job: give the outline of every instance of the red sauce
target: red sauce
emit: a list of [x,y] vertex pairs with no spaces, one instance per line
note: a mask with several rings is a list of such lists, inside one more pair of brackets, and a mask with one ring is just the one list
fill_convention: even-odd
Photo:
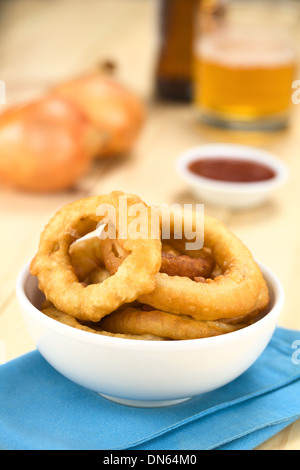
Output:
[[190,163],[188,167],[191,172],[197,175],[207,178],[220,181],[237,182],[256,182],[265,181],[274,178],[275,172],[269,167],[263,164],[249,160],[226,158],[227,159],[215,157],[215,158],[200,159]]

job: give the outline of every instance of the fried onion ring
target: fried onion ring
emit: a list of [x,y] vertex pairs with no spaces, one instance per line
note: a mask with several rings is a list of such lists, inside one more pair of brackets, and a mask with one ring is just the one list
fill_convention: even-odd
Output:
[[139,335],[150,334],[155,336],[164,337],[174,340],[182,340],[195,339],[220,335],[238,330],[246,325],[244,324],[237,324],[233,325],[217,321],[198,321],[188,316],[182,315],[178,315],[162,311],[154,310],[143,310],[143,308],[137,308],[129,307],[113,313],[103,318],[100,322],[100,327],[113,333],[117,333]]
[[[134,216],[129,216],[128,212],[130,207],[135,204],[139,204],[146,212],[147,216],[150,222],[151,214],[149,208],[141,199],[133,195],[126,195],[121,192],[114,192],[108,195],[88,197],[69,204],[58,211],[46,226],[41,235],[38,251],[31,263],[30,272],[38,278],[39,287],[44,293],[47,299],[59,310],[80,320],[98,321],[104,316],[126,303],[136,300],[139,295],[151,292],[155,287],[156,282],[155,275],[158,271],[161,264],[161,241],[152,237],[119,239],[120,246],[125,250],[130,252],[117,273],[100,284],[92,284],[85,287],[79,281],[70,260],[69,249],[71,244],[96,228],[98,223],[104,219],[104,214],[97,211],[102,204],[108,204],[114,206],[116,213],[116,233],[118,239],[119,227],[119,210],[120,196],[127,197],[127,227]],[[151,230],[151,222],[148,226]]]
[[88,332],[106,336],[115,337],[126,339],[143,340],[160,341],[164,341],[164,338],[146,333],[147,334],[129,334],[115,333],[103,330],[97,325],[86,325],[81,323],[75,318],[58,310],[53,305],[49,305],[46,307],[41,309],[42,312],[49,317],[64,324],[77,329]]
[[[255,311],[259,312],[265,309],[269,302],[268,288],[261,272],[250,252],[240,239],[231,233],[222,222],[205,215],[204,222],[204,245],[210,249],[213,257],[223,273],[213,279],[209,278],[202,282],[195,282],[188,278],[176,276],[171,277],[164,273],[156,273],[157,284],[155,290],[149,294],[139,296],[139,302],[149,305],[156,309],[181,315],[188,315],[198,320],[217,320],[221,318],[239,317]],[[172,233],[180,220],[182,223],[182,233],[185,233],[184,226],[185,220],[180,212],[172,211],[170,219]],[[191,213],[190,226],[195,233],[197,226],[195,214]],[[161,222],[165,214],[161,211]]]

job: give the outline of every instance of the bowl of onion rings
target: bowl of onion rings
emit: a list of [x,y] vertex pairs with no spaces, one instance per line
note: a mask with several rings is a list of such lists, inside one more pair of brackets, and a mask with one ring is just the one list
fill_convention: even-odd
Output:
[[[100,200],[92,197],[62,209],[49,222],[42,233],[38,251],[34,258],[22,268],[17,279],[16,292],[22,314],[29,332],[42,356],[59,372],[69,379],[113,401],[131,406],[152,407],[176,404],[200,394],[214,390],[232,381],[248,369],[262,353],[273,335],[284,301],[283,289],[277,277],[266,267],[255,262],[249,250],[221,222],[209,218],[205,219],[205,247],[183,253],[182,240],[172,239],[172,247],[159,237],[150,240],[122,239],[118,231],[115,239],[102,239],[97,236],[80,238],[93,230],[100,216],[94,217],[94,206]],[[120,193],[114,193],[109,200],[117,201]]]

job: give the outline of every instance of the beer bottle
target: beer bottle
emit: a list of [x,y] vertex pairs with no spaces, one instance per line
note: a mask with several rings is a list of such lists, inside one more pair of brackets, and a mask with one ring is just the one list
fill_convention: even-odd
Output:
[[159,21],[160,21],[159,28],[160,40],[158,57],[156,71],[156,93],[158,97],[165,99],[184,101],[189,101],[192,99],[193,51],[192,53],[194,34],[194,19],[197,5],[200,0],[160,0]]

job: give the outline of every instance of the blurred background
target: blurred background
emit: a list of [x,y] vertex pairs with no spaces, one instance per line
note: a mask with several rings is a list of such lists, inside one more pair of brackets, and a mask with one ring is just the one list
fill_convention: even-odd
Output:
[[[247,145],[271,152],[289,171],[289,181],[260,205],[239,209],[223,205],[222,198],[215,204],[205,203],[205,212],[223,220],[249,247],[255,258],[270,267],[280,278],[286,292],[286,303],[279,323],[287,327],[300,329],[300,317],[297,312],[300,276],[298,264],[300,232],[298,201],[300,197],[300,140],[299,1],[209,0],[0,0],[0,346],[4,345],[2,360],[9,360],[35,348],[24,327],[15,296],[15,281],[20,268],[35,254],[41,232],[51,216],[64,205],[79,198],[119,190],[137,194],[148,203],[202,203],[175,169],[177,158],[189,148],[213,143]],[[285,447],[299,445],[299,424],[294,424],[285,440]],[[280,438],[275,437],[274,446],[280,447]]]
[[[155,1],[142,0],[138,1],[124,0],[123,2],[112,0],[1,0],[1,78],[7,85],[7,100],[8,104],[21,100],[34,98],[54,84],[87,71],[95,66],[103,60],[112,59],[118,63],[120,78],[144,95],[149,93],[149,81],[153,64],[154,52],[156,46]],[[139,37],[143,38],[140,44],[134,40]],[[131,73],[134,67],[135,73]]]

